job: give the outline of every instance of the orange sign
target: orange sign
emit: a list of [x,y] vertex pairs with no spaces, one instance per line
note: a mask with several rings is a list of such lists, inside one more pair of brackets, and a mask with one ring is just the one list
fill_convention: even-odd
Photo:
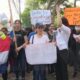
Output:
[[70,25],[80,25],[80,8],[65,8],[64,12],[64,16],[68,19]]

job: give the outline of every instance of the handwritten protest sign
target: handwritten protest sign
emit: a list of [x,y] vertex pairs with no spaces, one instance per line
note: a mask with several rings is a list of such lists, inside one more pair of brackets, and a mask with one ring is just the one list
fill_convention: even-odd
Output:
[[56,50],[56,46],[54,44],[50,43],[46,44],[40,44],[38,45],[34,44],[27,46],[25,50],[26,54],[26,58],[28,63],[32,65],[41,64],[49,64],[56,63],[57,57]]
[[80,8],[65,8],[64,12],[64,16],[68,19],[70,25],[80,25]]
[[31,20],[31,24],[35,25],[37,23],[50,24],[51,24],[51,14],[50,10],[33,10],[33,12],[32,10],[30,14]]

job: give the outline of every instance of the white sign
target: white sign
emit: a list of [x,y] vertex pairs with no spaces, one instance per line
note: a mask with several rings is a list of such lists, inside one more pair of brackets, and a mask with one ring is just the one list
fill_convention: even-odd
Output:
[[27,62],[32,65],[41,64],[49,64],[56,63],[57,59],[57,57],[56,46],[54,44],[50,43],[46,44],[38,44],[40,45],[33,44],[26,47],[26,50],[25,48]]
[[0,52],[0,65],[3,64],[7,63],[9,51],[2,51],[4,52]]
[[33,10],[33,12],[32,10],[30,14],[31,20],[31,24],[35,25],[37,23],[50,24],[51,24],[51,14],[50,10]]

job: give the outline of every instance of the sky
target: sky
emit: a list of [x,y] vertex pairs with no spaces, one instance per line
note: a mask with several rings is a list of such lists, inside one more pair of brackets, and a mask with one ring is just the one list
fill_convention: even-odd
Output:
[[[80,0],[78,0],[76,4],[79,6],[80,6]],[[69,0],[69,2],[73,3],[75,1],[73,0]]]
[[[10,14],[9,9],[8,0],[0,0],[0,15],[5,14],[9,20],[10,17]],[[13,4],[12,5],[12,0],[10,0],[11,2],[10,2],[12,6],[11,5],[13,16],[13,18],[14,20],[19,18],[17,13]],[[25,0],[21,0],[21,11],[22,13],[25,7]],[[18,1],[19,0],[15,0],[13,1]],[[16,3],[17,3],[18,2],[16,2]]]
[[[6,14],[6,15],[9,20],[10,16],[9,8],[8,4],[8,0],[0,0],[0,15],[4,14],[2,13]],[[12,0],[10,0],[11,2],[11,6],[12,4],[11,8],[12,7],[13,19],[14,20],[19,18],[14,6],[12,3]],[[21,2],[21,11],[22,13],[25,7],[25,0],[20,0]],[[74,2],[74,0],[69,0],[70,2]],[[80,4],[78,1],[78,6]],[[19,0],[15,0],[13,1],[18,1]],[[18,2],[16,2],[16,3],[17,3]]]
[[69,2],[73,2],[75,0],[69,0]]

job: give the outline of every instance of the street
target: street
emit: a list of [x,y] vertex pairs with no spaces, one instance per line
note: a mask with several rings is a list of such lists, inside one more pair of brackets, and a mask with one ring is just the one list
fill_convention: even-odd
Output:
[[[73,72],[72,74],[73,68],[72,67],[68,67],[69,80],[80,80],[80,71],[78,74],[74,79],[72,76]],[[56,76],[53,72],[53,74],[47,74],[47,80],[56,80]],[[32,80],[32,72],[30,73],[26,73],[26,80]],[[15,80],[15,76],[12,72],[10,75],[9,73],[8,80]],[[1,80],[2,80],[1,76],[0,79]]]

